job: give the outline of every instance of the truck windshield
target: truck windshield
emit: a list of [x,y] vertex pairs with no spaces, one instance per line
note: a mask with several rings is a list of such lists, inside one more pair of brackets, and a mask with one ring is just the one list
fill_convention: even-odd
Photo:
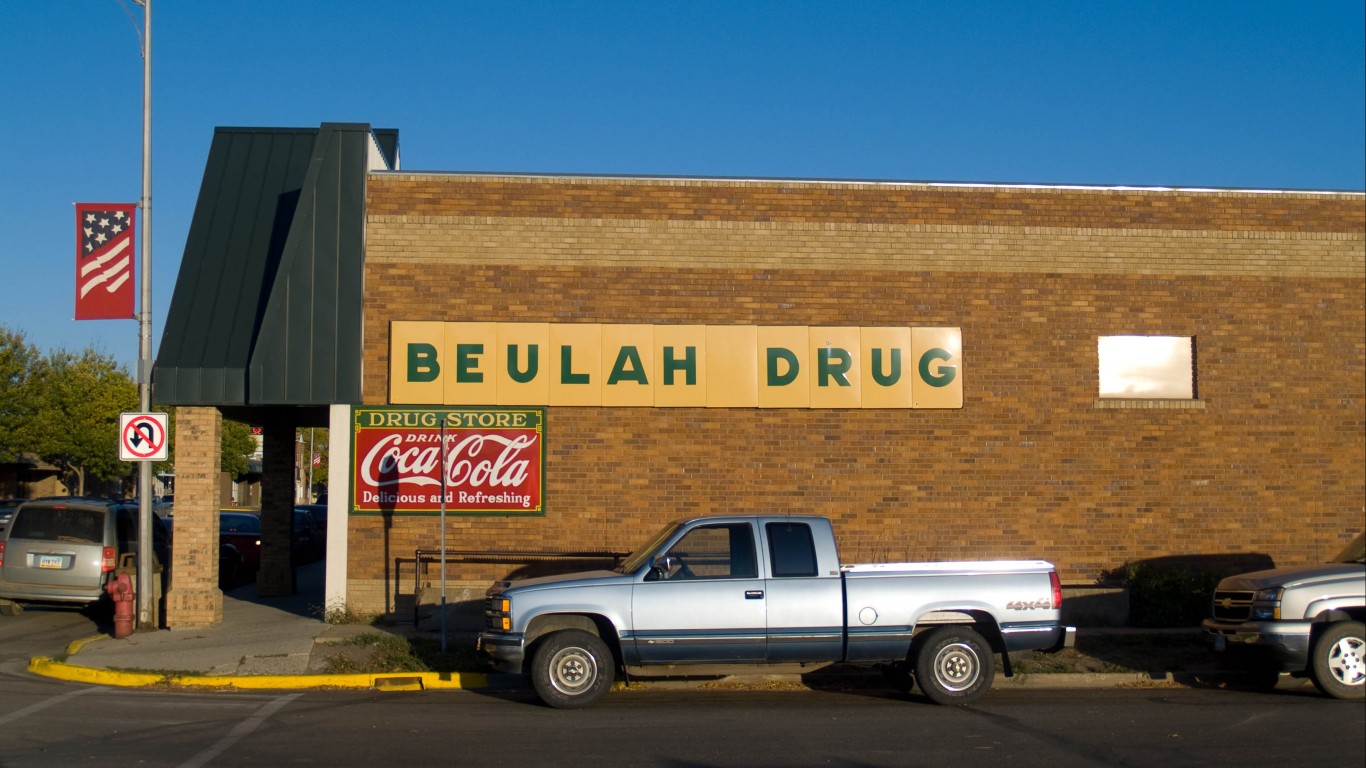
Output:
[[656,552],[663,543],[677,531],[680,525],[677,521],[667,525],[654,537],[647,544],[636,550],[632,554],[613,569],[614,572],[625,574],[634,573],[642,567],[652,554]]
[[1366,563],[1366,532],[1361,533],[1339,553],[1331,562],[1338,563]]

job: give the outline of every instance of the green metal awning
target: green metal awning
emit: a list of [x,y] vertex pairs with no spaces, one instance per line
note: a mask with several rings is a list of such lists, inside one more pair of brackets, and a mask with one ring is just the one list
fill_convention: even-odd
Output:
[[396,130],[374,130],[367,124],[322,124],[318,129],[217,128],[214,135],[156,363],[153,398],[158,405],[240,407],[357,404],[361,401],[362,274],[364,254],[365,186],[368,171],[397,168]]

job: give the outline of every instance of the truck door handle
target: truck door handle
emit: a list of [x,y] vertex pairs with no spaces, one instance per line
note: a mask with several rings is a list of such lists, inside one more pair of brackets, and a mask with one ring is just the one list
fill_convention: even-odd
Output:
[[745,593],[745,599],[749,600],[754,599],[763,599],[764,595],[764,590],[747,590]]

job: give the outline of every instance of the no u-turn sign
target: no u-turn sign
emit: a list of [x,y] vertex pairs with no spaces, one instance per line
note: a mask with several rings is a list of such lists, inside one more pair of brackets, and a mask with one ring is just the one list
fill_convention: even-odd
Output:
[[168,457],[168,418],[166,413],[123,413],[120,417],[120,460],[125,461],[165,461]]

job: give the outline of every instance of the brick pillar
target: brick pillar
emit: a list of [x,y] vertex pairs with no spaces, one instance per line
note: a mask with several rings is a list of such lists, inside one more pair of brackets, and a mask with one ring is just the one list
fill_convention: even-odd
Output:
[[262,552],[261,564],[256,583],[258,597],[290,595],[294,594],[294,577],[290,555],[290,546],[295,490],[294,486],[295,454],[295,431],[292,423],[273,422],[262,426],[263,454],[261,489]]
[[218,483],[221,449],[222,415],[215,407],[178,407],[176,411],[175,437],[176,497],[173,536],[171,587],[166,597],[166,623],[169,628],[209,626],[221,622],[223,594],[218,587],[219,566]]

